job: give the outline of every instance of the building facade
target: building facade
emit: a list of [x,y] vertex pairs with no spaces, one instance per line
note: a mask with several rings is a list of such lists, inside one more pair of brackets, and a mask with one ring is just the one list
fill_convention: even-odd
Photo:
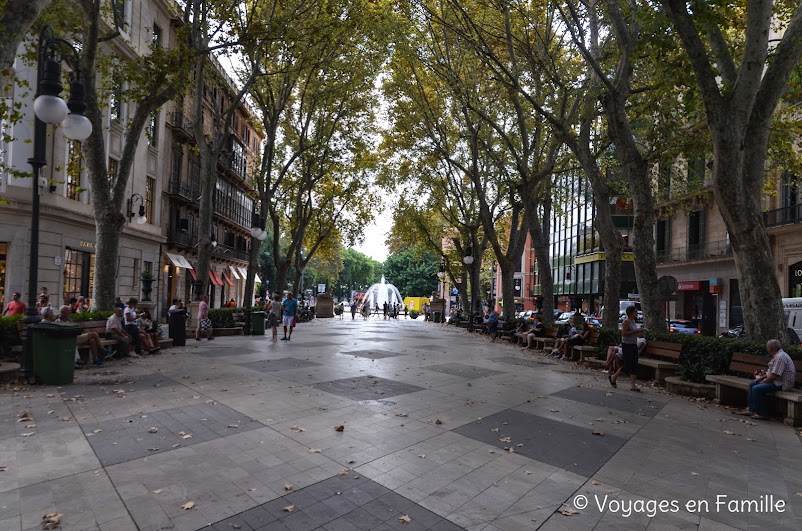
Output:
[[[131,296],[142,298],[142,274],[149,273],[156,279],[151,296],[157,315],[163,315],[173,297],[189,300],[187,284],[179,280],[191,275],[193,231],[192,219],[196,218],[200,174],[192,175],[191,138],[182,137],[182,123],[175,121],[185,103],[169,104],[153,114],[138,144],[125,194],[127,199],[122,212],[129,219],[121,231],[116,293],[124,299]],[[43,169],[48,185],[39,187],[40,203],[39,287],[47,287],[53,305],[59,305],[75,296],[92,296],[96,239],[88,172],[78,143],[66,139],[57,128],[48,127],[46,154],[48,165]],[[20,104],[21,119],[14,123],[2,122],[0,141],[0,231],[0,303],[5,304],[13,292],[27,293],[30,239],[32,179],[30,165],[33,130],[32,93],[23,86],[36,87],[36,67],[22,60],[22,46],[13,73],[19,81],[15,86],[6,86],[2,95],[8,105]],[[247,266],[250,238],[240,239],[250,227],[254,193],[244,179],[255,160],[261,138],[252,124],[250,111],[243,106],[231,128],[234,132],[230,153],[221,168],[215,199],[216,247],[213,267],[215,307],[226,297],[245,303],[244,280],[239,281]],[[159,0],[135,0],[125,2],[126,32],[106,44],[113,53],[128,58],[148,53],[151,44],[168,47],[175,43],[174,24],[181,24],[176,5]],[[126,123],[137,105],[122,96],[123,86],[112,84],[104,110],[103,134],[108,156],[107,169],[113,176],[122,154]],[[216,64],[214,94],[232,93],[231,82]],[[139,206],[144,207],[144,220],[139,217]]]

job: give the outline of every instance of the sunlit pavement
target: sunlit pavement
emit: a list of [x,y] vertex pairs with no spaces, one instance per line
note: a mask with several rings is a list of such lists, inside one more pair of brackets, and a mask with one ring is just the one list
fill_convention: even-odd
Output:
[[355,319],[345,317],[300,324],[290,341],[271,342],[269,336],[219,337],[130,362],[114,362],[101,369],[79,371],[75,385],[62,387],[8,388],[0,393],[2,441],[0,445],[0,530],[42,529],[42,516],[58,512],[61,529],[246,529],[343,530],[427,529],[514,530],[545,529],[799,529],[802,518],[802,449],[797,431],[778,422],[752,422],[715,405],[673,397],[647,384],[640,395],[608,386],[606,375],[447,326],[411,320]]

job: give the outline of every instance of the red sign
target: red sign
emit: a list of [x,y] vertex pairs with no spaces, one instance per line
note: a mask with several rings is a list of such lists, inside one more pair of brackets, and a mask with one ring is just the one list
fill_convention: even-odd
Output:
[[684,282],[677,282],[677,291],[696,291],[701,289],[701,281],[688,281]]

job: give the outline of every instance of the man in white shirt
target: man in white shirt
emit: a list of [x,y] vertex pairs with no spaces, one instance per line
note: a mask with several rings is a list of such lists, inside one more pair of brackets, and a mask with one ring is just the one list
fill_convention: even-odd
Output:
[[129,353],[130,338],[123,328],[123,308],[116,308],[114,313],[108,319],[106,325],[106,331],[105,335],[107,339],[112,339],[117,341],[117,350],[118,354],[123,355],[127,354],[132,357],[140,357],[134,352]]
[[138,315],[136,309],[138,302],[137,298],[131,297],[126,301],[126,305],[124,312],[123,327],[130,337],[131,344],[133,345],[136,355],[141,354],[141,344],[138,325],[137,323]]

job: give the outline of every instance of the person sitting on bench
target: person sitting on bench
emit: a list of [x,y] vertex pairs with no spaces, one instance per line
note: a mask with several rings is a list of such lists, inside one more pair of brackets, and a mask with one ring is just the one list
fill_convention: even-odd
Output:
[[764,420],[768,418],[768,400],[766,396],[780,390],[788,391],[794,388],[796,373],[796,368],[791,358],[782,348],[780,341],[776,339],[770,339],[765,346],[771,358],[766,371],[759,371],[755,373],[755,380],[750,383],[748,394],[748,408],[740,412],[741,415],[750,416],[754,419]]
[[538,315],[536,315],[533,322],[531,327],[527,334],[526,339],[527,348],[531,348],[534,344],[535,338],[540,338],[545,336],[545,327]]

